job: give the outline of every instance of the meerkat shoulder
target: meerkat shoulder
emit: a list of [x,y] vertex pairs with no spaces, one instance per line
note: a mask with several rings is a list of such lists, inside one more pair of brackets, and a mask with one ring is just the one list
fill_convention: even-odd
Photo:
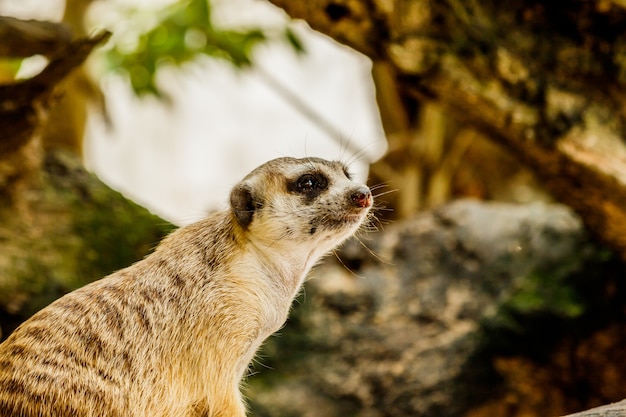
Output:
[[353,181],[342,163],[315,158],[279,158],[260,166],[235,185],[230,195],[228,209],[209,215],[206,219],[173,232],[144,260],[62,297],[24,323],[0,345],[0,415],[26,417],[43,416],[68,416],[139,417],[178,416],[245,417],[245,408],[238,386],[257,349],[266,338],[284,324],[293,300],[313,264],[355,232],[366,218],[372,205],[372,197],[368,188]]

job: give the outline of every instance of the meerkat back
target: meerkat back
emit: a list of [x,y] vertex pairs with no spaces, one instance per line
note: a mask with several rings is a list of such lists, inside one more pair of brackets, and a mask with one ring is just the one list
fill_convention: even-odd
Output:
[[265,339],[284,324],[293,300],[312,265],[356,231],[369,213],[373,200],[369,188],[352,181],[344,164],[316,158],[278,158],[258,167],[232,189],[229,208],[171,234],[144,260],[62,297],[24,323],[0,345],[0,417],[70,416],[137,417],[178,416],[245,417],[245,408],[238,386],[257,349]]

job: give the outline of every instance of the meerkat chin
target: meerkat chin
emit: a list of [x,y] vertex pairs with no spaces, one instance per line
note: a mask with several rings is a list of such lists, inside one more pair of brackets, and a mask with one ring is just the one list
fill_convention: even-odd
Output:
[[233,188],[228,209],[172,233],[144,260],[62,297],[24,323],[0,345],[0,417],[73,416],[128,417],[187,416],[244,417],[246,410],[238,387],[259,345],[284,324],[293,300],[310,268],[323,256],[353,234],[359,228],[373,204],[370,188],[352,181],[345,165],[316,158],[279,158],[258,167]]

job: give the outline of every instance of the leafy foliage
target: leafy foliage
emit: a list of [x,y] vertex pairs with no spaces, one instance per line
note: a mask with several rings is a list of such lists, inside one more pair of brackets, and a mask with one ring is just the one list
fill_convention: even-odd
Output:
[[[138,95],[150,94],[162,97],[163,93],[157,86],[155,78],[158,68],[164,65],[178,66],[193,60],[202,55],[224,60],[231,63],[237,69],[247,68],[253,64],[252,53],[256,46],[276,37],[275,33],[258,28],[239,30],[222,29],[215,26],[211,18],[211,5],[209,0],[184,0],[176,3],[163,11],[163,17],[156,26],[138,36],[134,48],[128,50],[121,44],[115,44],[108,52],[107,57],[112,70],[126,72],[134,91]],[[298,53],[304,53],[303,44],[297,36],[288,26],[278,31],[278,38],[284,40]]]

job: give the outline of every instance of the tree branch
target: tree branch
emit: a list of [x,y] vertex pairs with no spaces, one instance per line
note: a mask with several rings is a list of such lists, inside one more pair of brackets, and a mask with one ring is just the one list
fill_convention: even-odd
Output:
[[[78,39],[60,47],[49,56],[50,62],[41,73],[32,78],[14,83],[0,86],[0,201],[3,207],[10,206],[19,211],[27,210],[27,191],[36,183],[42,162],[41,141],[38,137],[52,104],[51,96],[57,85],[74,69],[80,66],[95,47],[109,37],[110,33],[102,32],[90,38]],[[24,21],[18,26],[25,32],[30,24],[39,29],[42,22]],[[58,43],[52,42],[52,44],[61,45],[65,42],[62,35]],[[8,52],[13,48],[5,48]]]
[[558,199],[576,210],[592,233],[626,259],[626,111],[626,38],[622,28],[626,26],[626,10],[621,2],[570,2],[546,3],[517,0],[506,2],[407,0],[357,2],[349,0],[320,0],[302,1],[270,0],[293,17],[305,19],[312,27],[364,53],[374,60],[387,62],[395,68],[400,90],[423,100],[437,100],[456,118],[483,131],[508,148],[535,171],[545,187]]
[[109,32],[101,32],[89,38],[75,40],[57,51],[51,58],[50,62],[41,73],[30,79],[7,85],[0,85],[0,155],[5,156],[15,151],[29,141],[38,125],[37,121],[39,109],[58,83],[74,69],[81,65],[94,48],[110,36]]
[[0,38],[2,41],[0,44],[0,57],[12,57],[23,58],[38,54],[48,56],[63,48],[67,47],[72,42],[72,35],[70,30],[65,24],[45,21],[23,20],[6,16],[0,16]]

